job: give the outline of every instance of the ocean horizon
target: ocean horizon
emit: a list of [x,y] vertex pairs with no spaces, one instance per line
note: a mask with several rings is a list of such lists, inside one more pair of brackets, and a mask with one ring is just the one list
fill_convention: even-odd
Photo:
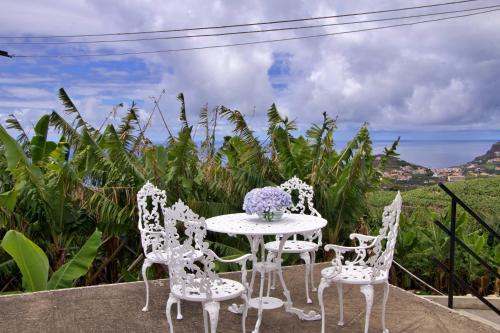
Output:
[[[444,168],[462,165],[473,160],[475,158],[484,154],[490,149],[492,145],[500,140],[496,140],[404,140],[400,140],[397,150],[398,156],[401,159],[414,164],[430,168]],[[390,147],[394,141],[385,139],[381,140],[373,140],[373,148],[375,154],[383,153],[385,147]],[[342,150],[346,145],[348,140],[335,140],[335,150]],[[215,145],[219,146],[223,143],[217,140]],[[162,143],[155,142],[157,145]]]
[[[443,168],[461,165],[471,161],[476,157],[485,154],[491,147],[495,143],[500,140],[401,140],[396,151],[399,153],[399,158],[408,162],[430,168]],[[389,140],[373,140],[374,153],[382,153],[384,147],[390,147],[393,141]],[[347,141],[343,143],[337,142],[337,148],[344,147]]]

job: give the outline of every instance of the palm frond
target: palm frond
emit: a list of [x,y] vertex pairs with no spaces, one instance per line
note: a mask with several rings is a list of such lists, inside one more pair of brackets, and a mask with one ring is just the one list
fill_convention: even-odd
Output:
[[55,111],[52,111],[49,121],[52,126],[58,131],[59,131],[62,136],[65,137],[70,146],[77,147],[80,139],[80,135],[77,130],[62,117]]
[[184,128],[185,127],[189,127],[189,125],[187,119],[185,104],[185,101],[183,93],[179,93],[177,97],[178,101],[181,103],[180,110],[180,120]]
[[137,141],[138,137],[134,134],[136,130],[140,130],[139,117],[138,119],[137,113],[138,109],[133,101],[132,104],[128,110],[126,114],[122,119],[121,123],[117,131],[117,134],[121,142],[127,151],[131,151],[135,145]]
[[96,130],[92,126],[85,121],[75,105],[69,96],[63,88],[59,88],[59,98],[65,107],[64,112],[69,115],[74,116],[73,127],[77,130],[83,127],[87,128],[89,131],[93,132]]
[[6,121],[7,125],[6,128],[9,129],[13,129],[19,132],[19,134],[16,139],[23,147],[25,147],[29,144],[29,139],[27,133],[22,126],[15,115],[13,114],[9,114]]

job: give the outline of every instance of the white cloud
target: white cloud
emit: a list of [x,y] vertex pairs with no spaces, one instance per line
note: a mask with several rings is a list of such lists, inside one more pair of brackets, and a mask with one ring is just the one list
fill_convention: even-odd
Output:
[[[144,68],[115,68],[111,65],[116,59],[70,59],[46,62],[32,60],[26,63],[33,67],[38,64],[51,74],[49,78],[30,73],[0,75],[0,87],[5,93],[0,96],[0,113],[9,108],[35,107],[60,108],[55,95],[51,98],[47,96],[62,85],[74,97],[85,116],[97,125],[118,101],[142,100],[143,113],[148,114],[153,107],[149,97],[167,89],[160,106],[172,124],[177,118],[178,104],[175,98],[178,92],[184,92],[190,118],[194,117],[207,102],[210,107],[222,104],[239,110],[250,116],[249,121],[259,126],[270,104],[275,101],[283,113],[305,124],[320,120],[323,110],[338,116],[340,121],[357,124],[367,121],[376,129],[415,129],[500,128],[499,66],[500,46],[497,39],[500,23],[498,12],[454,21],[332,37],[262,45],[120,58],[145,64]],[[45,1],[41,3],[19,0],[6,3],[0,17],[0,30],[5,34],[67,34],[130,31],[226,24],[342,13],[417,5],[418,1],[366,1],[347,2],[261,1],[201,2],[197,1],[167,2],[158,0],[118,2],[108,1]],[[177,48],[323,32],[340,31],[340,28],[323,28],[307,31],[197,39],[116,44],[108,45],[107,51],[132,51]],[[277,54],[287,54],[288,72],[275,78],[267,74]],[[101,52],[103,44],[60,49],[63,53]],[[65,72],[68,67],[84,63],[91,73]],[[16,49],[16,53],[48,51],[41,47]],[[163,127],[158,117],[153,123],[152,132],[162,133]],[[22,94],[24,88],[25,102],[11,99]],[[142,72],[144,78],[137,82],[130,78],[140,77]],[[273,84],[280,84],[284,89],[273,89]],[[358,25],[343,29],[362,28]]]

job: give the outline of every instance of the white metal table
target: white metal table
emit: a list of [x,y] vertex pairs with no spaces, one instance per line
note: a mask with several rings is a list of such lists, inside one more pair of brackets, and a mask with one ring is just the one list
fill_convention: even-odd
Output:
[[[247,237],[251,247],[253,267],[251,279],[248,292],[249,296],[249,306],[258,309],[258,319],[253,333],[258,333],[262,319],[262,310],[275,309],[284,305],[287,312],[297,315],[302,320],[320,320],[322,316],[314,311],[306,312],[293,306],[289,290],[287,288],[282,274],[281,261],[282,250],[286,240],[294,234],[309,234],[325,227],[327,223],[325,219],[315,216],[299,214],[284,214],[282,220],[271,222],[262,221],[258,216],[242,213],[217,216],[206,220],[207,229],[214,232],[226,234],[230,236],[243,235]],[[264,236],[281,236],[279,249],[275,259],[266,256],[264,244]],[[284,291],[285,300],[268,296],[271,284],[271,276],[273,271],[277,272],[281,284]],[[261,274],[259,296],[254,298],[252,296],[256,272]],[[241,313],[242,306],[233,305],[229,307],[230,312]],[[264,289],[266,274],[268,279],[267,296],[264,296]],[[260,247],[261,252],[260,261],[258,254]]]

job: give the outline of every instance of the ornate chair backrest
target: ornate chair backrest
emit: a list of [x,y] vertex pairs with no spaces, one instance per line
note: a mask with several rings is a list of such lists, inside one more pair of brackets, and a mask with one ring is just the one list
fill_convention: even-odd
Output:
[[138,229],[140,230],[142,247],[145,255],[149,253],[164,250],[166,245],[165,241],[164,227],[162,222],[166,212],[166,193],[147,181],[137,194],[138,216]]
[[[313,187],[309,185],[294,175],[293,177],[279,186],[280,189],[288,193],[292,196],[292,205],[286,208],[285,207],[285,212],[290,213],[306,214],[308,210],[310,215],[321,217],[320,213],[314,208],[313,198],[314,194]],[[302,236],[310,241],[317,239],[320,246],[321,246],[321,230]],[[297,200],[298,201],[294,202],[294,196],[295,192],[297,195]],[[297,240],[297,235],[294,235],[292,239]]]
[[[310,215],[321,216],[318,211],[314,208],[313,199],[314,194],[313,187],[304,182],[300,179],[295,176],[279,186],[280,189],[288,193],[292,196],[292,205],[284,210],[289,213],[294,213],[305,214],[308,209]],[[298,198],[297,202],[293,203],[294,192],[297,191]]]
[[[170,228],[181,222],[185,233],[180,237],[171,237],[173,243],[171,259],[169,265],[170,285],[172,289],[174,285],[181,288],[182,294],[187,296],[200,293],[205,295],[208,301],[212,298],[210,286],[219,278],[214,271],[214,254],[209,248],[209,244],[204,240],[207,232],[205,219],[194,213],[189,207],[180,200],[171,207],[167,209],[165,222]],[[200,252],[202,255],[200,259]]]
[[[388,272],[392,264],[399,227],[399,222],[402,206],[402,199],[399,190],[391,205],[384,207],[383,219],[383,224],[380,230],[380,234],[373,249],[374,255],[367,260],[368,264],[373,267],[372,274],[372,279],[377,277],[382,274]],[[384,249],[383,242],[385,240],[385,247]]]

